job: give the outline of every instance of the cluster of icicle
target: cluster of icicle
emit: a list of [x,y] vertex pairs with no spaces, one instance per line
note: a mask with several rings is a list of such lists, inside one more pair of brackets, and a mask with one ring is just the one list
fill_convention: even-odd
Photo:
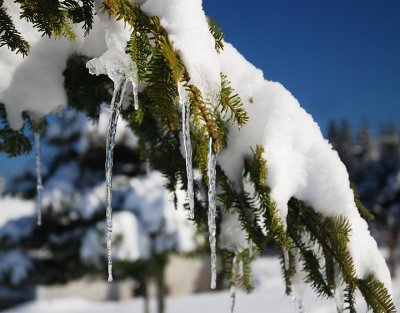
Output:
[[[209,238],[211,253],[211,288],[215,290],[216,284],[216,207],[216,168],[217,160],[216,156],[213,152],[213,141],[210,136],[208,147],[208,206],[209,204],[208,213]],[[182,130],[183,144],[185,152],[187,179],[187,187],[190,211],[190,218],[194,219],[195,210],[194,209],[194,199],[193,176],[192,153],[192,147],[190,137],[190,100],[186,91],[183,86],[179,83],[178,88],[180,103],[182,118]]]

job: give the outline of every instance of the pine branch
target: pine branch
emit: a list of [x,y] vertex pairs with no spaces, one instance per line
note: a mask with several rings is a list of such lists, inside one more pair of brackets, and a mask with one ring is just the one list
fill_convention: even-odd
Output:
[[5,0],[0,0],[0,47],[6,46],[13,51],[20,53],[25,56],[29,53],[30,47],[28,43],[22,36],[18,30],[16,29],[14,24],[10,16],[7,12],[5,7],[3,5]]
[[347,306],[346,305],[345,310],[347,310],[351,313],[357,313],[355,307],[355,289],[354,285],[350,284],[349,283],[345,289],[344,301]]
[[361,292],[363,296],[366,300],[369,308],[373,310],[373,312],[379,313],[383,313],[396,312],[396,309],[394,305],[390,295],[385,287],[381,282],[377,280],[371,275],[364,279],[357,279],[357,285]]
[[179,109],[176,102],[178,95],[177,87],[175,83],[172,79],[172,76],[161,49],[153,48],[153,54],[148,66],[148,71],[146,81],[150,82],[148,87],[146,88],[146,92],[151,100],[151,105],[159,117],[161,122],[168,126],[173,131],[178,131],[180,128],[180,118]]
[[136,19],[139,6],[138,4],[132,4],[132,1],[128,0],[103,0],[103,11],[108,13],[110,17],[114,17],[117,20],[123,20],[132,26],[134,26]]
[[74,24],[83,23],[82,27],[85,31],[85,35],[89,34],[90,30],[92,29],[94,16],[94,0],[85,0],[80,2],[72,1],[64,1],[63,3],[67,10],[66,14],[70,20],[71,19]]
[[374,219],[374,215],[366,208],[360,199],[359,196],[357,189],[357,188],[354,184],[350,184],[352,185],[350,186],[353,192],[354,196],[354,200],[357,208],[362,218],[363,218],[368,221],[372,220]]
[[221,87],[220,100],[219,104],[221,107],[221,112],[224,118],[224,120],[229,113],[229,118],[226,120],[229,121],[235,122],[238,124],[239,128],[244,126],[247,122],[249,118],[244,108],[239,95],[234,93],[234,89],[230,86],[230,82],[224,74],[221,74]]
[[[281,249],[281,250],[278,256],[279,256],[281,267],[282,272],[285,285],[285,293],[289,296],[292,292],[292,280],[296,272],[295,262],[294,255],[292,250],[287,250]],[[287,253],[286,257],[284,251],[286,251]]]
[[252,292],[254,288],[252,280],[251,267],[252,258],[249,255],[249,249],[244,249],[240,251],[233,252],[225,250],[222,251],[222,260],[224,268],[225,275],[229,285],[234,286],[240,288],[248,293]]
[[127,44],[126,53],[130,55],[132,60],[136,64],[137,68],[138,78],[140,82],[145,82],[147,73],[148,63],[148,59],[152,53],[151,48],[147,40],[144,40],[143,36],[135,30],[131,34],[130,39]]
[[184,74],[186,70],[184,65],[177,53],[174,50],[167,36],[160,36],[158,40],[158,43],[163,55],[165,59],[172,76],[172,79],[176,84],[183,79]]
[[290,250],[291,245],[289,239],[286,234],[285,228],[282,220],[279,215],[277,205],[275,201],[273,201],[269,194],[270,190],[266,184],[267,166],[266,161],[263,157],[263,147],[258,145],[253,153],[253,160],[246,162],[247,170],[246,170],[250,175],[250,179],[255,188],[255,195],[260,203],[260,208],[265,218],[265,226],[276,243],[288,250]]
[[4,104],[0,103],[0,124],[2,128],[0,130],[0,152],[5,152],[8,156],[13,157],[24,154],[28,154],[31,150],[32,146],[29,139],[23,134],[22,130],[18,131],[15,131],[10,128],[7,118],[7,115]]
[[209,29],[215,40],[215,48],[217,52],[220,52],[224,47],[224,35],[220,27],[218,27],[211,19],[209,22]]
[[[366,279],[361,279],[357,278],[353,262],[352,257],[347,247],[351,230],[351,226],[346,218],[342,216],[332,217],[324,217],[320,214],[313,211],[312,208],[307,206],[299,200],[292,198],[289,202],[289,207],[288,224],[294,221],[295,218],[299,218],[301,222],[306,228],[312,239],[317,241],[321,246],[326,256],[333,258],[338,265],[345,283],[349,286],[355,286],[361,291],[368,305],[376,312],[395,312],[393,303],[387,290],[383,284],[375,279],[371,276]],[[349,294],[346,302],[349,306],[349,311],[354,310],[354,304],[351,299]]]
[[239,217],[239,221],[242,227],[256,246],[259,251],[263,251],[266,244],[268,243],[269,239],[263,232],[257,220],[258,209],[254,206],[254,202],[250,195],[244,192],[238,193],[236,192],[232,183],[228,179],[222,171],[218,167],[217,172],[217,180],[221,191],[218,195],[218,199],[224,206],[225,210],[229,211],[232,210],[238,213]]

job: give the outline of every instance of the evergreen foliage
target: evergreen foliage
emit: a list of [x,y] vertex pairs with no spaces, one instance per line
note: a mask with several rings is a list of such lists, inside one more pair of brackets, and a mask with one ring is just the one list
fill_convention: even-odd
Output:
[[15,131],[11,129],[8,123],[6,110],[4,104],[0,103],[0,125],[2,126],[0,130],[0,152],[3,152],[12,157],[17,156],[22,154],[26,154],[30,152],[32,148],[32,146],[28,138],[24,135],[22,131]]
[[[195,203],[197,210],[194,222],[203,230],[207,222],[206,202],[198,196],[207,185],[207,148],[208,138],[212,138],[213,152],[217,154],[223,150],[229,136],[226,124],[231,122],[241,127],[249,120],[240,98],[234,91],[225,75],[221,72],[222,82],[220,93],[217,99],[203,93],[190,82],[190,76],[157,17],[149,17],[142,12],[139,5],[126,0],[103,0],[103,8],[111,17],[123,20],[133,28],[126,50],[137,65],[139,81],[146,83],[140,95],[140,110],[134,111],[132,107],[123,110],[122,115],[139,139],[138,159],[149,160],[153,168],[162,172],[168,180],[167,189],[176,191],[177,183],[182,181],[186,189],[185,162],[181,154],[179,133],[181,128],[178,85],[182,84],[190,99],[191,109],[191,136],[194,153],[194,166],[202,171],[204,179],[195,183],[196,196]],[[286,222],[278,215],[277,205],[270,196],[270,190],[267,184],[267,161],[263,157],[263,149],[258,145],[253,152],[253,159],[246,160],[244,177],[254,188],[254,193],[238,191],[220,167],[217,172],[220,208],[238,213],[241,226],[258,251],[262,251],[267,243],[272,241],[281,249],[284,278],[287,292],[291,292],[291,281],[296,272],[302,268],[306,274],[305,282],[311,285],[318,295],[332,298],[337,284],[336,277],[340,276],[345,287],[345,299],[348,312],[355,312],[354,293],[356,289],[360,290],[370,308],[375,312],[394,312],[395,308],[384,285],[371,276],[365,279],[356,276],[353,260],[347,247],[351,226],[344,216],[325,217],[300,200],[293,198],[289,201],[289,210]],[[32,23],[44,35],[74,39],[73,24],[83,22],[83,28],[87,34],[92,27],[94,11],[94,1],[17,0],[22,9],[21,17]],[[95,120],[98,116],[100,103],[110,98],[110,84],[105,78],[89,76],[83,69],[86,59],[81,56],[73,56],[64,74],[69,103]],[[242,287],[247,291],[252,291],[250,264],[252,258],[248,249],[234,252],[223,251],[226,274],[230,284]],[[17,132],[8,129],[4,107],[0,111],[0,117],[4,125],[0,133],[0,150],[12,155],[27,153],[32,147],[21,131]],[[0,1],[0,45],[6,45],[11,49],[24,54],[28,53],[28,46],[15,28]],[[210,31],[215,39],[216,51],[223,49],[223,36],[220,29],[210,23]],[[242,263],[242,273],[232,275],[233,257]],[[367,211],[357,199],[357,206],[364,217],[368,217]],[[347,130],[338,135],[350,144]],[[44,225],[49,228],[54,227],[51,221],[44,220]],[[75,79],[79,76],[79,84]]]
[[10,15],[6,11],[5,7],[3,5],[5,0],[0,0],[0,47],[5,45],[14,51],[23,55],[27,55],[29,51],[29,46],[28,42],[24,39],[15,27],[14,23],[12,21]]

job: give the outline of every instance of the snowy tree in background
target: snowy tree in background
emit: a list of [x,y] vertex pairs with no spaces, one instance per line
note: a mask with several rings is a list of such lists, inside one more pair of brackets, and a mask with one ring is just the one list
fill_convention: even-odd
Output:
[[[162,173],[170,190],[175,191],[180,183],[189,194],[188,207],[197,225],[202,229],[208,224],[212,272],[211,287],[215,288],[217,248],[225,250],[224,261],[232,287],[239,286],[251,292],[250,262],[271,240],[281,248],[282,265],[287,292],[295,297],[299,312],[303,310],[302,297],[304,282],[310,284],[319,295],[336,298],[338,310],[354,312],[354,294],[358,289],[374,312],[393,312],[390,274],[364,219],[360,216],[346,169],[329,143],[322,137],[319,127],[282,85],[264,79],[262,72],[249,63],[231,44],[224,42],[221,30],[208,23],[200,0],[94,1],[59,1],[19,0],[14,3],[0,1],[0,44],[7,46],[0,49],[3,78],[0,83],[0,101],[6,106],[1,118],[8,120],[2,134],[1,150],[13,155],[29,151],[30,143],[20,130],[24,123],[22,111],[31,122],[33,131],[40,132],[39,124],[43,116],[68,103],[90,115],[99,113],[101,85],[89,81],[81,89],[80,80],[83,68],[69,69],[69,80],[63,78],[62,73],[71,55],[80,54],[93,58],[85,64],[92,75],[108,75],[113,84],[103,87],[113,92],[106,153],[107,240],[109,281],[112,280],[112,180],[114,145],[120,113],[138,138],[139,147],[154,169]],[[201,181],[193,181],[194,174],[202,177]]]
[[[104,193],[104,155],[105,133],[108,112],[101,113],[97,123],[88,121],[83,113],[78,113],[73,110],[62,110],[61,117],[51,116],[41,144],[43,150],[42,169],[44,187],[42,201],[43,226],[33,227],[35,217],[27,216],[11,220],[0,228],[0,239],[2,250],[13,256],[18,251],[28,251],[25,264],[26,268],[18,279],[10,280],[5,273],[0,274],[1,280],[14,287],[27,282],[42,284],[51,284],[64,283],[88,275],[104,275],[105,244],[103,237],[105,226],[103,220],[103,211],[106,201]],[[175,194],[176,198],[163,187],[165,181],[160,173],[147,168],[145,160],[141,160],[136,138],[123,121],[120,121],[115,149],[118,153],[116,158],[114,196],[113,200],[115,231],[114,239],[116,268],[115,273],[118,279],[134,278],[141,285],[140,289],[147,300],[147,286],[150,278],[154,277],[157,282],[159,306],[164,307],[164,269],[171,252],[180,253],[195,252],[194,227],[185,217],[183,205],[184,201],[184,192],[178,188]],[[16,177],[9,179],[4,192],[9,195],[31,198],[35,195],[36,178],[31,168],[27,168]]]

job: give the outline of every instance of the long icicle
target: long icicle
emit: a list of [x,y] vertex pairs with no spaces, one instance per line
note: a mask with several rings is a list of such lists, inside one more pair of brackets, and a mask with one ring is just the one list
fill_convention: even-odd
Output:
[[234,311],[236,299],[236,288],[237,270],[237,266],[238,268],[236,253],[232,260],[232,273],[231,271],[232,280],[230,288],[230,297],[231,303],[230,308],[230,312],[233,313]]
[[34,135],[35,157],[36,174],[37,180],[37,184],[36,188],[37,192],[36,201],[37,221],[37,225],[41,227],[42,221],[42,196],[43,188],[41,170],[41,145],[40,143],[41,139],[41,135],[37,132],[35,132]]
[[211,252],[211,288],[214,289],[216,288],[216,229],[216,156],[213,152],[212,145],[212,139],[211,136],[209,140],[208,153],[208,185],[209,183],[208,192],[208,206],[209,204],[208,214],[209,239]]
[[114,90],[113,97],[111,103],[111,113],[108,132],[106,148],[105,179],[106,177],[106,201],[107,205],[106,214],[106,225],[107,229],[106,238],[107,242],[108,262],[108,282],[113,282],[112,271],[112,177],[113,159],[113,155],[115,143],[115,137],[117,128],[117,124],[122,102],[128,80],[126,79],[121,82],[114,82]]
[[306,313],[302,299],[302,298],[295,296],[293,298],[295,305],[295,312],[298,313]]
[[139,109],[138,91],[138,82],[136,80],[132,79],[131,80],[133,90],[134,102],[134,109],[137,110]]
[[[302,271],[299,252],[295,250],[294,258],[295,266],[296,271],[294,276],[292,279],[292,289],[293,295],[292,299],[294,300],[295,308],[295,312],[298,313],[306,313],[305,307],[304,306],[303,299],[304,289],[302,288],[304,285],[302,274],[305,273]],[[289,261],[289,252],[285,249],[286,253],[287,251],[287,257]]]
[[194,197],[193,178],[192,155],[192,148],[190,134],[190,102],[186,93],[183,87],[180,84],[178,88],[179,92],[180,103],[182,116],[182,128],[183,140],[185,152],[186,167],[187,177],[187,187],[189,200],[190,214],[190,219],[194,219],[195,210],[194,205]]
[[334,296],[338,313],[343,313],[345,310],[345,302],[344,304],[345,298],[344,289],[342,284],[343,282],[340,272],[337,265],[336,265],[334,269],[335,277],[335,286]]

